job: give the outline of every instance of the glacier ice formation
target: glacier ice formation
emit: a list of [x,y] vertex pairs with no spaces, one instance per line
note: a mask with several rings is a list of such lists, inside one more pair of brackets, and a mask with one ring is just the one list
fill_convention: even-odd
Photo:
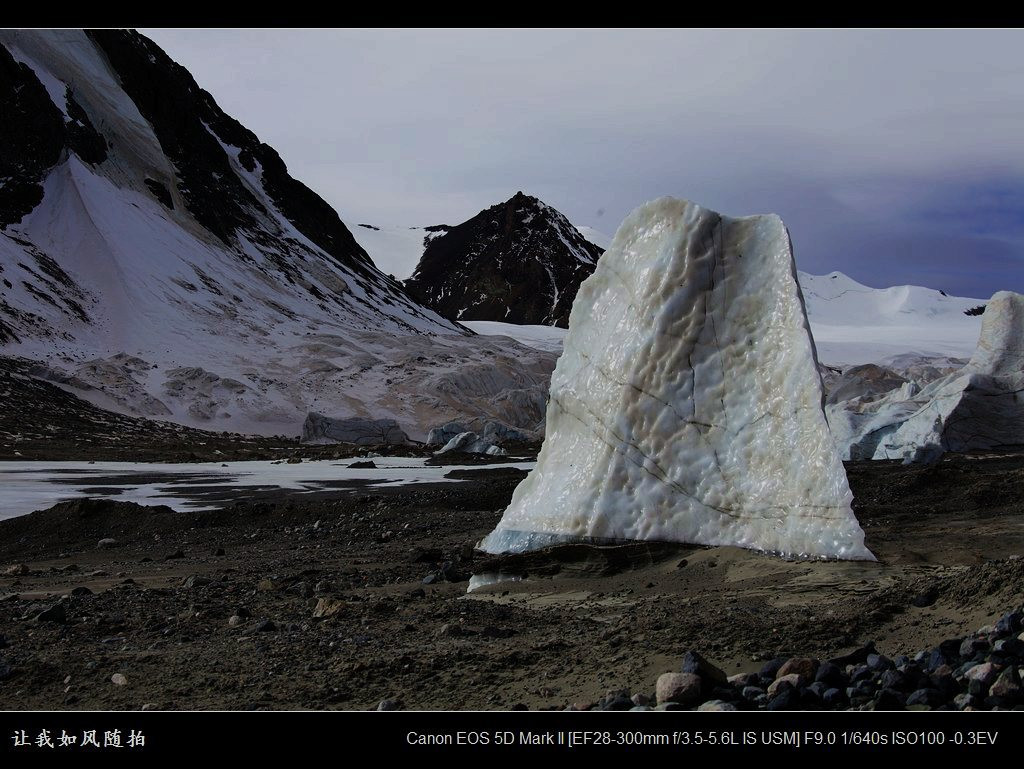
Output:
[[906,462],[932,462],[948,451],[984,450],[1024,445],[1024,296],[1001,290],[985,306],[980,337],[974,355],[962,369],[930,383],[916,392],[906,386],[870,403],[846,402],[829,406],[828,414],[841,454],[854,459],[902,459]]
[[479,544],[490,553],[527,551],[560,541],[666,540],[709,545],[731,545],[798,556],[873,559],[851,507],[852,494],[822,409],[822,388],[787,231],[777,215],[731,219],[687,201],[663,198],[636,209],[623,223],[592,276],[583,283],[573,307],[564,350],[553,375],[546,421],[546,436],[536,467],[517,489],[497,528]]

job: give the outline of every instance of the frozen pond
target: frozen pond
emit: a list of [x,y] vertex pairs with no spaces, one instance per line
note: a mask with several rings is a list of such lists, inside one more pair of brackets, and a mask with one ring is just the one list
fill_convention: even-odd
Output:
[[107,498],[147,505],[166,505],[180,511],[214,509],[232,501],[262,491],[288,490],[303,493],[365,486],[395,486],[415,483],[460,482],[443,476],[454,470],[478,470],[492,468],[532,469],[534,462],[514,462],[479,465],[426,466],[426,458],[374,457],[375,469],[354,469],[347,466],[362,459],[307,461],[296,464],[266,461],[215,463],[154,463],[69,461],[53,462],[24,461],[0,463],[0,520],[47,508],[59,502],[80,497]]

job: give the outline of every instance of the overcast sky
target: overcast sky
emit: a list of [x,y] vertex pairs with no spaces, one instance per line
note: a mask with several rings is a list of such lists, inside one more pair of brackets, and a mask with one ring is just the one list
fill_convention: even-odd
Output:
[[1024,31],[500,30],[142,30],[189,70],[228,112],[280,152],[291,173],[332,203],[346,222],[410,225],[455,224],[521,190],[544,199],[575,222],[612,234],[631,208],[662,195],[682,196],[730,215],[778,212],[791,230],[799,268],[816,274],[838,269],[869,285],[918,284],[983,298],[1000,289],[1024,290]]

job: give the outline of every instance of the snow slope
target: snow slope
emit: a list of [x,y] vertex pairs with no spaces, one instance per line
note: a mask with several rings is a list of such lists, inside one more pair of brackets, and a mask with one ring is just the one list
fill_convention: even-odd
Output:
[[347,224],[358,242],[372,258],[376,266],[383,272],[401,280],[409,277],[415,269],[429,240],[442,234],[447,229],[441,225],[432,228],[385,225]]
[[[111,30],[0,30],[0,57],[9,63],[0,72],[8,141],[0,160],[15,162],[0,183],[0,353],[44,362],[50,369],[42,374],[99,406],[142,416],[155,416],[206,429],[295,435],[311,409],[332,416],[394,417],[414,439],[452,419],[486,416],[532,430],[540,418],[554,355],[473,335],[412,299],[400,285],[378,270],[332,209],[289,174],[276,153],[228,115],[155,45],[136,33]],[[16,173],[20,185],[13,194],[5,185]]]
[[508,337],[526,346],[541,350],[553,352],[557,354],[561,353],[567,329],[555,326],[533,325],[520,325],[490,321],[464,321],[463,325],[480,335]]
[[948,357],[969,358],[975,349],[981,329],[981,315],[967,316],[965,311],[985,304],[986,300],[948,296],[937,290],[916,286],[898,286],[882,289],[869,288],[838,272],[818,276],[800,272],[799,279],[820,361],[834,365],[886,362],[893,357],[910,353],[926,357]]

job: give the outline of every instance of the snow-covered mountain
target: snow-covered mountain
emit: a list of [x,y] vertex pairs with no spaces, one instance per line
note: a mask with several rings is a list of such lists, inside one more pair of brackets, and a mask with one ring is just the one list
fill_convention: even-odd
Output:
[[347,416],[394,417],[414,436],[449,418],[488,415],[533,428],[540,410],[522,405],[543,398],[554,357],[476,337],[413,299],[401,285],[380,271],[328,203],[291,176],[278,154],[220,108],[186,71],[143,35],[123,30],[3,30],[0,39],[0,352],[46,363],[38,371],[102,407],[214,429],[296,434],[308,410]]
[[[959,367],[973,354],[981,329],[981,310],[987,300],[949,296],[940,291],[917,286],[899,286],[881,289],[865,286],[838,272],[818,276],[800,271],[798,276],[819,359],[824,364],[838,367],[868,363],[883,363],[903,369],[926,362],[931,365]],[[554,328],[541,330],[534,327],[492,322],[465,322],[467,326],[479,334],[506,336],[538,349],[558,350],[565,330]]]
[[880,289],[868,287],[839,272],[818,276],[800,272],[798,276],[819,357],[822,362],[834,364],[889,363],[893,358],[917,356],[938,359],[949,357],[967,360],[974,351],[981,329],[980,310],[987,300],[949,296],[938,290],[915,286],[897,286]]
[[496,321],[520,324],[567,326],[569,313],[580,283],[591,274],[603,250],[586,239],[562,214],[536,198],[518,192],[509,200],[486,209],[462,224],[438,230],[436,236],[427,238],[424,251],[415,271],[404,284],[414,296],[446,317],[457,320]]

